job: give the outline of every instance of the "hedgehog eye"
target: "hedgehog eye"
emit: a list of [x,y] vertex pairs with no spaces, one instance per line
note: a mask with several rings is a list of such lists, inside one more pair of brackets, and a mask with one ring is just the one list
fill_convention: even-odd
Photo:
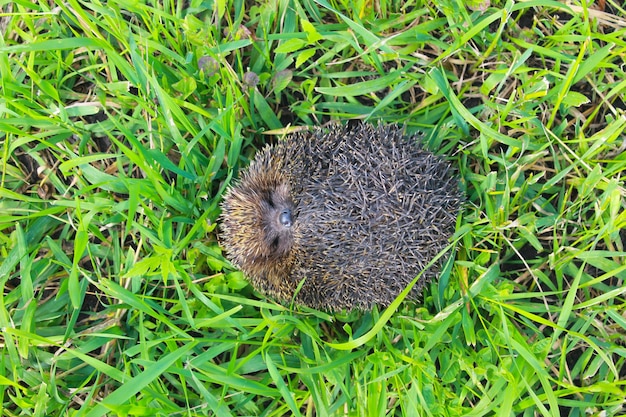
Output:
[[292,225],[292,214],[290,209],[284,209],[280,212],[279,216],[279,220],[280,224],[286,227],[291,227]]
[[271,244],[272,249],[277,249],[279,244],[279,238],[278,236],[274,238]]
[[275,208],[275,205],[273,199],[272,192],[268,193],[267,202],[271,208]]

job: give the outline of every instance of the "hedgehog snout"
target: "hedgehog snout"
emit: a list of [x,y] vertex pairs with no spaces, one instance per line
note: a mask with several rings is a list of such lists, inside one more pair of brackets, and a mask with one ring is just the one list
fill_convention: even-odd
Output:
[[265,255],[269,259],[278,259],[289,255],[294,245],[293,231],[294,219],[291,202],[283,200],[281,201],[275,200],[271,204],[268,202],[262,215],[263,221],[263,227],[262,231],[265,244]]
[[293,223],[291,210],[289,208],[285,208],[280,212],[279,217],[279,223],[283,226],[287,228],[291,227]]

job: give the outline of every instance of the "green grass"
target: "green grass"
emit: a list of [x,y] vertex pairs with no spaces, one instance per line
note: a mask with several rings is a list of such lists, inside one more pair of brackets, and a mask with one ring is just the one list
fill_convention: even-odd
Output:
[[[626,414],[626,231],[626,112],[626,12],[620,1],[481,1],[307,0],[151,2],[70,0],[46,2],[19,1],[2,6],[0,48],[0,282],[0,394],[1,416],[286,416],[611,416]],[[281,306],[256,294],[224,258],[215,235],[221,194],[262,143],[275,140],[293,127],[354,118],[403,124],[458,167],[467,199],[454,236],[455,257],[438,282],[426,288],[423,303],[397,303],[385,311],[331,315],[302,308]]]

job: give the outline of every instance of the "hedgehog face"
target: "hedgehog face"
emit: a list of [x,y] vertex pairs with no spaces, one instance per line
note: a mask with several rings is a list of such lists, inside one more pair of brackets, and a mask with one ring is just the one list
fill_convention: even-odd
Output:
[[292,248],[294,242],[292,229],[294,221],[293,212],[294,209],[287,185],[281,184],[274,188],[263,192],[258,207],[261,230],[257,232],[260,236],[263,243],[260,249],[261,254],[264,258],[273,259],[283,258],[288,255]]

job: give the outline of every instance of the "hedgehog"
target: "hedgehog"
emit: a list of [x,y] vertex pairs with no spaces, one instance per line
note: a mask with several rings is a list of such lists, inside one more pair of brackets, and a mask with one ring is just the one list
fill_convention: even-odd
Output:
[[335,125],[298,132],[277,143],[263,148],[225,193],[221,205],[220,240],[230,262],[244,273],[255,289],[279,302],[294,303],[316,309],[332,311],[369,310],[375,305],[386,307],[421,273],[409,296],[417,300],[424,285],[437,275],[441,260],[427,269],[427,264],[448,245],[463,200],[457,175],[449,163],[424,148],[418,137],[404,135],[404,129],[396,125],[373,125],[359,121],[356,125]]

